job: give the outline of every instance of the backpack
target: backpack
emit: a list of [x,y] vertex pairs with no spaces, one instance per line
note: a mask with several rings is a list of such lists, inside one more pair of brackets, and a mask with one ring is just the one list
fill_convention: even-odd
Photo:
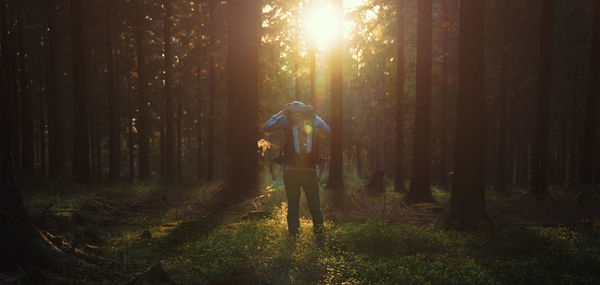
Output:
[[285,128],[285,139],[283,147],[280,150],[279,156],[274,159],[273,162],[283,165],[299,168],[313,168],[317,165],[322,163],[326,160],[319,155],[319,129],[314,127],[314,120],[311,120],[311,124],[309,126],[312,128],[310,132],[311,140],[309,145],[307,145],[307,149],[310,148],[310,152],[306,153],[301,150],[299,154],[295,149],[294,140],[293,126],[289,126]]

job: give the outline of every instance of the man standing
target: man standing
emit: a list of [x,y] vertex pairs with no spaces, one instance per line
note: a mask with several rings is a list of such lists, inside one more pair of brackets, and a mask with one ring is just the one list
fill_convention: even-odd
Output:
[[316,169],[316,165],[323,161],[319,154],[319,133],[329,134],[330,130],[328,125],[316,114],[314,108],[298,101],[293,101],[292,103],[288,103],[284,109],[270,118],[264,126],[265,131],[285,130],[285,140],[281,154],[276,160],[285,167],[283,176],[288,204],[287,222],[290,235],[297,235],[299,228],[299,215],[300,187],[304,190],[309,210],[313,221],[314,229],[320,229],[323,223],[323,216],[320,206],[319,187]]

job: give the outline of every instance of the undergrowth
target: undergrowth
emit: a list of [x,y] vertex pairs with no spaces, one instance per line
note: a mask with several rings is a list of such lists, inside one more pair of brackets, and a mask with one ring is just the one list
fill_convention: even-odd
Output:
[[373,221],[358,223],[326,223],[325,243],[320,247],[313,232],[310,221],[306,219],[301,220],[302,233],[296,238],[290,238],[287,234],[285,220],[285,202],[274,211],[271,218],[234,223],[223,226],[196,240],[182,244],[175,255],[165,261],[166,268],[172,271],[181,283],[204,281],[226,283],[243,280],[245,284],[521,284],[597,284],[600,280],[600,243],[597,238],[600,231],[600,224],[585,230],[561,228],[491,228],[475,233],[468,233],[448,231],[432,227]]
[[[287,210],[284,187],[279,176],[265,178],[261,197],[207,220],[198,205],[211,197],[211,193],[218,185],[196,185],[185,182],[175,184],[152,180],[147,182],[90,188],[70,188],[57,193],[26,191],[24,197],[27,208],[43,231],[59,236],[58,240],[72,247],[72,254],[85,257],[85,265],[78,272],[98,271],[95,278],[78,276],[63,282],[94,283],[106,278],[110,284],[125,281],[153,264],[160,263],[172,279],[179,284],[600,284],[600,224],[598,220],[570,225],[542,226],[535,224],[549,217],[557,219],[597,217],[595,201],[599,200],[596,188],[584,186],[565,192],[555,192],[548,201],[540,203],[533,200],[524,191],[509,194],[487,191],[488,212],[493,220],[502,222],[474,232],[458,232],[441,228],[438,222],[446,213],[450,195],[446,189],[432,188],[436,203],[405,205],[403,193],[394,193],[389,183],[384,193],[368,193],[357,176],[347,171],[345,193],[333,195],[327,190],[321,191],[322,204],[326,219],[324,236],[314,234],[304,196],[301,200],[301,233],[295,238],[287,234],[286,214]],[[151,238],[141,238],[146,231]],[[247,212],[260,212],[253,216]]]

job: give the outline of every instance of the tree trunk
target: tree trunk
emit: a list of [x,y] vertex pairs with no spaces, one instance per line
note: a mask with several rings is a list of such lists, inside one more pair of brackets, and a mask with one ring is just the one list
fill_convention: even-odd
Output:
[[200,85],[201,77],[199,74],[196,82],[198,82],[197,108],[198,120],[196,125],[197,129],[197,150],[196,148],[197,154],[197,170],[196,174],[200,180],[206,179],[205,170],[203,160],[203,136],[204,118],[203,114],[204,110],[204,94]]
[[[340,30],[336,32],[335,38],[331,50],[331,121],[330,150],[329,179],[326,187],[333,190],[344,190],[343,173],[343,93],[343,73],[342,62],[343,42],[342,20],[340,16],[338,26]],[[342,0],[334,0],[335,9],[340,13],[343,13]]]
[[539,87],[537,101],[537,106],[536,129],[533,156],[531,193],[538,199],[542,199],[548,195],[548,148],[549,116],[550,101],[552,78],[552,59],[553,25],[553,18],[554,6],[553,1],[542,1],[541,31],[540,52],[539,79]]
[[45,110],[46,108],[45,104],[46,100],[45,95],[47,88],[48,78],[46,77],[44,81],[44,92],[39,92],[39,126],[38,130],[39,140],[39,163],[40,161],[39,170],[39,177],[45,180],[47,175],[46,152],[46,114]]
[[396,16],[397,26],[397,59],[396,96],[396,131],[395,170],[394,191],[399,192],[405,192],[404,159],[404,89],[404,84],[405,80],[404,71],[404,23],[403,19],[404,15],[404,0],[397,0],[397,12]]
[[[8,170],[13,171],[16,169],[16,163],[17,157],[15,153],[17,147],[11,144],[15,144],[18,130],[14,124],[16,124],[17,92],[16,75],[16,68],[14,44],[16,40],[14,36],[14,24],[12,20],[9,16],[7,2],[6,0],[0,0],[0,27],[1,31],[0,40],[2,59],[0,79],[2,83],[0,97],[4,102],[0,106],[3,110],[0,116],[6,116],[6,120],[12,120],[11,124],[6,125],[10,127],[10,131],[4,129],[0,130],[3,134],[2,138],[7,138],[0,140],[0,144],[12,152],[6,153],[4,158],[10,160],[1,160],[0,162],[5,164],[10,162],[12,167]],[[7,174],[3,173],[12,179],[14,173]],[[14,139],[9,142],[7,137],[9,136]]]
[[527,96],[523,96],[520,111],[520,136],[519,140],[518,165],[518,169],[517,173],[518,177],[517,182],[519,186],[524,186],[529,183],[530,173],[530,162],[530,140],[529,133],[528,118],[527,114],[529,111],[529,106],[530,104]]
[[500,87],[499,118],[497,159],[496,180],[496,187],[499,192],[507,192],[506,159],[506,132],[507,110],[507,102],[508,92],[507,88],[508,80],[508,59],[509,37],[509,33],[508,29],[510,25],[510,0],[505,1],[504,20],[505,20],[504,24],[503,47],[501,68],[500,75]]
[[582,148],[581,152],[583,156],[580,160],[580,179],[582,183],[593,183],[594,177],[594,162],[595,152],[598,151],[596,143],[595,145],[598,117],[597,119],[598,98],[600,95],[600,56],[598,52],[600,49],[600,4],[597,0],[594,3],[593,36],[590,54],[590,66],[588,84],[589,84],[586,98],[584,124],[583,133]]
[[89,183],[90,175],[89,138],[88,126],[87,97],[85,87],[86,78],[85,77],[85,66],[83,32],[83,15],[82,0],[71,0],[71,17],[73,64],[73,157],[72,170],[74,180],[79,183]]
[[145,14],[143,13],[145,4],[144,0],[138,0],[138,13],[135,31],[137,56],[138,86],[138,100],[137,104],[138,112],[138,116],[136,123],[138,146],[138,158],[139,178],[142,180],[146,179],[150,177],[149,144],[150,129],[149,128],[149,122],[148,99],[145,91],[146,87],[145,55],[144,52],[143,35],[145,27]]
[[[0,245],[0,269],[15,269],[36,263],[47,265],[55,265],[63,263],[69,259],[59,250],[55,247],[39,232],[26,212],[19,192],[14,183],[15,176],[16,146],[15,142],[16,126],[16,102],[12,92],[0,92],[0,145],[0,210],[0,223],[2,227],[3,241]],[[5,0],[0,0],[1,47],[3,51],[10,51],[8,47],[8,7]],[[4,64],[10,53],[3,53],[3,61],[0,72],[0,90],[11,90],[10,87],[13,82],[8,80],[10,64]]]
[[124,46],[125,57],[124,60],[124,68],[125,68],[123,76],[125,76],[126,98],[126,105],[127,121],[126,125],[127,139],[128,169],[128,177],[131,182],[135,179],[135,135],[133,131],[134,121],[134,97],[132,88],[130,80],[131,64],[132,55],[131,50],[129,43],[129,37],[125,37]]
[[311,50],[310,53],[310,84],[311,104],[315,109],[315,110],[318,114],[318,102],[316,92],[316,54],[315,50]]
[[294,60],[293,69],[294,81],[295,93],[294,93],[296,102],[297,101],[301,101],[300,90],[300,85],[299,66],[300,60],[299,43],[298,38],[299,20],[298,16],[295,17],[294,38]]
[[[96,81],[92,80],[85,83],[89,84],[85,86],[86,90],[91,90],[88,100],[87,107],[89,114],[89,123],[88,127],[90,143],[90,155],[91,153],[90,161],[91,163],[90,172],[92,180],[96,179],[97,180],[102,177],[98,173],[100,168],[99,155],[99,134],[98,113],[97,106],[100,100],[97,98],[95,90],[96,90],[94,82]],[[97,58],[95,57],[96,51],[94,49],[87,51],[85,59],[88,75],[85,77],[94,78],[99,75],[96,72],[98,63],[97,62]]]
[[107,69],[107,87],[108,109],[109,137],[109,180],[112,184],[120,179],[120,159],[121,155],[120,150],[120,133],[119,122],[120,114],[118,106],[118,98],[114,86],[114,77],[113,34],[113,30],[111,24],[112,21],[111,16],[113,13],[113,1],[105,1],[105,17],[107,33],[106,35]]
[[64,128],[61,93],[58,91],[57,84],[59,81],[58,71],[56,65],[56,27],[58,0],[49,1],[48,18],[47,54],[46,59],[47,61],[46,70],[48,78],[47,90],[48,94],[48,143],[48,158],[49,174],[52,179],[60,179],[66,174],[65,163],[64,142],[63,140],[65,135]]
[[485,176],[484,172],[486,126],[485,122],[484,63],[484,1],[478,0],[462,0],[460,4],[459,45],[459,85],[457,107],[457,122],[454,167],[455,173],[452,188],[450,211],[447,221],[449,225],[461,228],[469,228],[481,222],[486,220],[484,192],[485,188]]
[[215,122],[216,124],[215,115],[215,105],[217,88],[216,67],[215,69],[216,59],[216,29],[217,21],[214,15],[215,14],[216,4],[214,1],[209,1],[209,40],[210,40],[208,53],[209,59],[208,78],[209,92],[208,97],[207,136],[206,140],[207,144],[207,149],[206,178],[207,182],[211,182],[214,178],[215,160]]
[[414,144],[412,174],[410,189],[407,195],[408,199],[419,202],[426,202],[434,200],[430,191],[431,169],[431,140],[430,136],[431,132],[431,79],[432,57],[432,0],[420,0],[417,5],[417,57],[416,92],[416,103],[414,131]]
[[17,48],[19,52],[19,91],[21,99],[21,144],[21,163],[22,171],[29,175],[34,175],[34,156],[33,133],[33,113],[32,108],[33,103],[28,74],[29,67],[26,61],[27,57],[27,52],[24,45],[24,23],[23,11],[19,9],[19,16],[17,30]]
[[258,121],[258,54],[260,43],[260,23],[261,7],[259,1],[233,0],[229,3],[228,19],[229,23],[228,74],[228,115],[225,190],[230,195],[246,195],[257,190],[258,182],[258,160],[257,145],[258,131],[257,127]]
[[448,41],[450,26],[448,15],[448,1],[442,1],[442,17],[443,21],[442,26],[443,27],[442,34],[442,54],[443,58],[441,64],[441,86],[440,95],[442,96],[441,100],[440,123],[440,149],[439,172],[439,179],[440,187],[444,188],[448,188],[448,159],[449,153],[448,130],[448,126],[449,92],[449,81],[450,79],[448,67],[449,52]]
[[178,96],[177,109],[177,118],[176,141],[176,174],[181,176],[182,168],[183,154],[182,150],[183,140],[182,133],[183,135],[183,125],[182,127],[183,113],[182,100],[181,96]]
[[175,161],[175,155],[174,151],[175,145],[175,130],[173,124],[173,114],[172,85],[171,81],[172,73],[172,58],[171,31],[172,1],[167,0],[163,0],[163,5],[165,6],[164,33],[164,46],[165,60],[164,64],[165,72],[165,87],[164,85],[165,90],[164,107],[165,113],[163,114],[165,121],[165,135],[166,141],[165,146],[165,173],[169,176],[174,175],[176,170]]

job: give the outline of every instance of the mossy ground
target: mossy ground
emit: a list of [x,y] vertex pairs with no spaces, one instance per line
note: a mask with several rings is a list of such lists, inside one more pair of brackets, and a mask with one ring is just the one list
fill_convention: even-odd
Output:
[[[548,201],[536,202],[521,190],[508,194],[487,191],[488,213],[496,223],[471,232],[459,232],[442,228],[441,223],[447,209],[449,192],[436,188],[432,189],[437,203],[408,205],[403,202],[403,195],[390,191],[376,195],[367,193],[358,179],[350,176],[344,195],[322,191],[322,203],[327,222],[323,236],[314,234],[304,199],[301,206],[301,234],[294,238],[287,235],[285,194],[281,180],[266,179],[262,195],[215,215],[206,212],[205,207],[218,185],[198,185],[192,182],[167,183],[158,181],[103,187],[71,189],[52,194],[29,191],[24,196],[27,207],[42,231],[50,233],[71,254],[82,261],[80,267],[71,269],[69,274],[28,269],[11,275],[14,280],[32,282],[40,278],[47,283],[125,283],[153,264],[159,263],[177,284],[600,284],[600,224],[597,220],[597,203],[591,203],[591,199],[600,200],[590,187],[580,187],[570,192],[556,191]],[[145,231],[150,232],[151,238],[140,238]],[[253,211],[260,211],[262,215],[247,215]],[[581,220],[590,221],[586,223],[566,223]]]

